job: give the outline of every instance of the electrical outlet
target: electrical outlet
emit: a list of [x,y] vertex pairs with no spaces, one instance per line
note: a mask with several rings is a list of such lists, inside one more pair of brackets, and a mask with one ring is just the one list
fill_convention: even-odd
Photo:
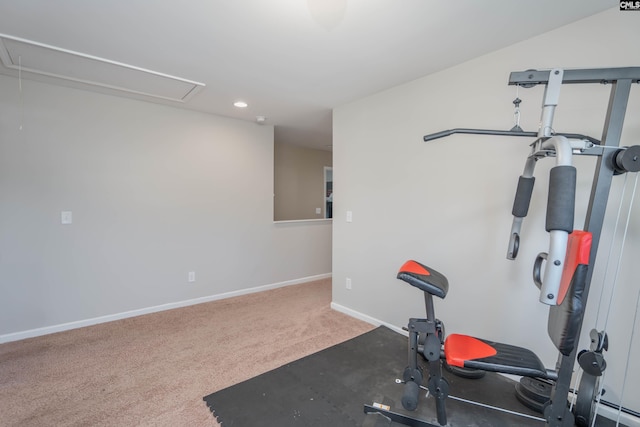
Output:
[[316,208],[315,211],[315,213],[319,215],[320,214],[322,213],[322,209],[320,208]]
[[194,273],[193,271],[188,273],[188,282],[193,283],[191,282],[195,282],[195,271]]
[[61,224],[66,225],[72,224],[72,211],[62,211],[61,214]]
[[346,278],[346,282],[345,283],[346,289],[351,290],[352,288],[352,282],[351,278]]
[[352,211],[347,211],[346,214],[346,222],[352,222],[353,218],[352,213]]

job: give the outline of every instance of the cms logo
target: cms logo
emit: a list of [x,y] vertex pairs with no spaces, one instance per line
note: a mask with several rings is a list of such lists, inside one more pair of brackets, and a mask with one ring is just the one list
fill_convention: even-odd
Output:
[[620,10],[640,10],[640,1],[629,1],[621,0],[620,3]]

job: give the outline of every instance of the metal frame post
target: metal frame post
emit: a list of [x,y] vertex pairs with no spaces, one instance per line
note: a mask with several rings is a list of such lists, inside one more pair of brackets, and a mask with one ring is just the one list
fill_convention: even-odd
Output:
[[[614,162],[615,150],[604,149],[602,155],[598,158],[584,226],[585,231],[591,232],[593,236],[589,265],[584,292],[585,305],[588,298],[599,242],[601,236],[614,170]],[[625,79],[613,82],[602,139],[602,145],[609,147],[618,147],[622,131],[632,80]],[[551,426],[574,425],[556,422],[560,419],[567,418],[562,414],[567,411],[566,406],[561,403],[567,401],[573,369],[576,358],[577,349],[575,347],[569,356],[560,356],[558,362],[558,379],[555,384],[553,398],[558,404],[553,405],[547,420]],[[582,327],[582,318],[577,333],[579,337]]]
[[[631,68],[582,70],[566,70],[563,77],[563,83],[611,83],[612,87],[601,144],[606,147],[618,147],[621,135],[630,92],[631,84],[640,82],[640,67]],[[614,162],[615,150],[604,149],[598,159],[593,181],[584,227],[585,231],[592,232],[593,238],[589,265],[584,292],[585,306],[587,301],[600,239],[614,171]],[[573,416],[569,412],[566,404],[577,352],[575,348],[569,356],[560,355],[557,363],[558,375],[552,394],[552,400],[557,403],[549,406],[545,414],[549,426],[566,427],[573,425]],[[552,71],[511,73],[509,84],[531,85],[540,84],[548,84],[552,78]],[[583,318],[576,334],[580,334]]]

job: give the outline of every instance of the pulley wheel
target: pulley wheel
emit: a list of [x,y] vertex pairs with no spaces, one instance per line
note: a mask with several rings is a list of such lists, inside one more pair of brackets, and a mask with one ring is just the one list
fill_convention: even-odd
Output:
[[615,155],[614,160],[614,167],[616,171],[620,173],[629,172],[636,172],[640,171],[640,146],[635,145],[624,149],[619,150]]
[[583,372],[578,391],[574,408],[575,422],[578,427],[590,427],[595,416],[595,411],[598,397],[600,377],[591,375],[585,372]]

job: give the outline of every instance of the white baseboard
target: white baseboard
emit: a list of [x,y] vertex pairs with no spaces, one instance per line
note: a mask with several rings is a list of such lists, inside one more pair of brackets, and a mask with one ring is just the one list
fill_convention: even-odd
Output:
[[[333,302],[331,304],[331,308],[355,318],[366,322],[376,326],[384,326],[408,337],[408,333],[401,328],[357,311]],[[605,405],[600,405],[598,408],[598,414],[611,420],[616,421],[618,416],[618,411]],[[640,418],[638,418],[628,414],[622,413],[619,422],[629,427],[640,427]],[[505,376],[515,381],[520,380],[517,376],[502,374]]]
[[343,313],[348,315],[352,317],[366,322],[371,324],[375,326],[384,326],[394,331],[404,335],[408,337],[408,332],[396,326],[370,316],[349,308],[336,303],[332,301],[331,306],[332,309]]
[[323,279],[332,277],[332,273],[326,273],[287,281],[213,295],[150,307],[77,321],[12,333],[0,335],[0,344],[69,330],[132,317],[178,308],[249,294]]
[[[598,408],[598,415],[609,419],[617,422],[618,415],[618,411],[615,409],[601,404]],[[629,414],[621,413],[620,418],[620,424],[630,427],[640,427],[640,418],[634,416]]]

